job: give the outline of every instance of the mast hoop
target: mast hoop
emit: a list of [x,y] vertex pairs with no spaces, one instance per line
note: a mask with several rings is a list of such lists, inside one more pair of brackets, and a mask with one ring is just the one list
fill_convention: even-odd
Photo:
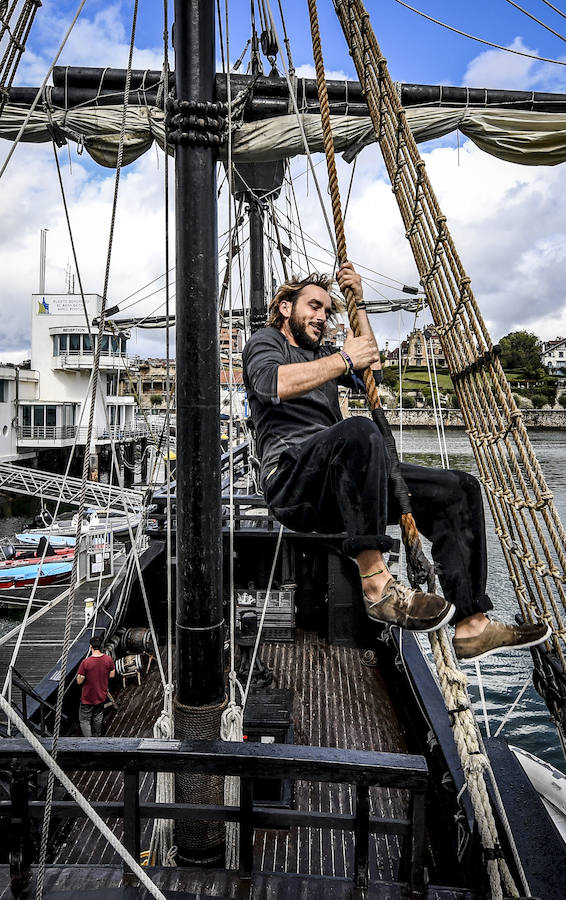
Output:
[[169,98],[166,106],[167,112],[165,123],[168,143],[195,146],[219,146],[226,141],[227,127],[226,115],[227,111],[227,104],[220,102],[189,101]]

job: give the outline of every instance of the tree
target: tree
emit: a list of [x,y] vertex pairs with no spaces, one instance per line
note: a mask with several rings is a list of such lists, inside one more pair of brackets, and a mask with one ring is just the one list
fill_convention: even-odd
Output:
[[150,402],[152,407],[160,406],[163,402],[163,398],[162,394],[156,393],[152,393],[150,396]]
[[543,374],[540,358],[540,342],[535,334],[524,331],[516,331],[504,336],[500,341],[501,353],[500,357],[503,368],[508,369],[522,370],[527,376],[534,377]]
[[531,399],[534,409],[541,409],[547,402],[547,398],[543,394],[537,393],[532,395]]
[[391,366],[387,366],[382,368],[383,376],[383,384],[392,389],[397,389],[399,381],[398,373],[395,367]]

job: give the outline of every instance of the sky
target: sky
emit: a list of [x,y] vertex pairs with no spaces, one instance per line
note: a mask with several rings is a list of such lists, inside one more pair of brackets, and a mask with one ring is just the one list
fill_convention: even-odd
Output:
[[[566,261],[566,216],[563,209],[565,167],[528,167],[503,162],[483,153],[461,135],[419,145],[430,177],[494,341],[513,330],[526,329],[545,339],[566,334],[566,292],[563,275]],[[30,355],[31,294],[38,290],[40,230],[47,232],[46,292],[66,293],[66,269],[74,266],[51,144],[22,144],[17,148],[0,183],[0,302],[1,306],[0,361],[19,362]],[[377,36],[395,81],[560,92],[566,93],[566,68],[489,48],[434,25],[394,0],[365,0]],[[108,292],[108,305],[118,304],[125,315],[164,314],[163,276],[165,265],[163,154],[155,147],[122,171]],[[416,284],[418,278],[378,149],[374,146],[360,153],[346,224],[349,255],[367,277],[366,294],[396,297],[396,283]],[[71,143],[58,151],[83,286],[87,293],[103,293],[115,172],[99,166]],[[413,0],[412,6],[463,31],[515,50],[566,62],[566,43],[504,0]],[[59,60],[59,64],[126,68],[134,0],[88,0]],[[15,80],[17,85],[39,86],[79,5],[79,0],[43,0]],[[157,0],[139,0],[133,67],[160,69],[162,64],[163,4]],[[325,67],[331,77],[356,78],[331,0],[318,0]],[[312,77],[313,70],[306,0],[282,1],[297,74]],[[330,245],[317,202],[312,176],[306,176],[304,158],[294,163],[297,179],[297,204],[304,211],[303,226],[319,245]],[[244,49],[249,33],[249,0],[230,0],[229,7],[229,57],[233,62]],[[380,343],[393,345],[415,325],[413,315],[382,315],[374,322]],[[164,332],[133,331],[129,351],[142,357],[164,355]],[[520,5],[557,32],[566,36],[566,19],[542,0],[522,0]],[[342,196],[347,194],[351,168],[339,160]],[[170,165],[170,234],[174,234],[173,169]],[[226,203],[218,212],[221,232],[228,226]],[[0,168],[12,145],[0,140]],[[316,169],[325,196],[324,165]],[[317,251],[325,269],[332,267],[328,257]],[[277,22],[279,4],[270,0]],[[426,312],[417,324],[430,322]]]

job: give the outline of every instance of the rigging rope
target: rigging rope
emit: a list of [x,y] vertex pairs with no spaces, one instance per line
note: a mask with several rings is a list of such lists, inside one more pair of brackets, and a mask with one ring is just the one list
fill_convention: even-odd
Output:
[[[554,624],[553,646],[564,665],[563,639],[564,628],[552,586],[564,606],[565,534],[549,491],[529,441],[526,430],[472,292],[470,284],[434,194],[382,54],[361,0],[335,0],[335,6],[353,57],[414,256],[455,387],[474,452],[522,614],[528,622],[540,618]],[[431,643],[448,709],[461,711],[453,712],[455,737],[483,840],[492,851],[497,848],[497,835],[482,776],[483,764],[471,739],[473,719],[465,693],[465,676],[455,667],[450,646],[443,632],[431,636]],[[502,897],[502,888],[510,890],[508,870],[503,860],[491,859],[488,863],[492,895]]]
[[505,1],[514,7],[526,16],[540,25],[551,33],[556,36],[561,40],[566,41],[566,38],[558,32],[553,29],[535,16],[516,3],[512,0],[507,0]]
[[87,0],[82,0],[70,25],[42,82],[13,143],[0,171],[0,179],[1,179],[20,140],[25,131],[28,124],[38,103],[42,97],[48,80],[59,58]]
[[[77,519],[76,544],[80,538],[85,505],[86,489],[89,474],[90,452],[97,395],[100,358],[104,326],[111,258],[121,167],[124,145],[126,119],[131,79],[132,63],[138,7],[138,0],[134,0],[128,62],[125,84],[123,111],[117,162],[107,258],[98,335],[93,363],[92,382],[92,389],[82,477],[82,482]],[[62,717],[62,710],[70,635],[78,573],[78,553],[74,553],[71,577],[71,588],[67,603],[61,662],[61,676],[58,684],[52,750],[53,759],[56,759],[58,741]],[[51,769],[48,778],[46,804],[43,818],[36,890],[36,900],[42,900],[43,895],[49,830],[55,778]]]
[[9,719],[17,728],[47,767],[51,775],[58,780],[69,794],[92,822],[109,844],[139,879],[141,883],[156,900],[166,900],[165,896],[144,871],[122,844],[100,816],[95,811],[88,800],[81,794],[76,786],[63,771],[52,756],[47,751],[21,718],[9,704],[5,698],[0,695],[0,707]]
[[503,46],[472,35],[447,24],[428,15],[404,2],[404,0],[396,0],[394,1],[418,15],[459,35],[488,46],[513,54],[545,62],[565,66],[566,61],[562,61],[543,57]]

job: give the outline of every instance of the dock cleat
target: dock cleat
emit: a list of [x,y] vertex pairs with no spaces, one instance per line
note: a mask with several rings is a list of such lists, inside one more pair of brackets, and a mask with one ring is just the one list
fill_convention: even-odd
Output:
[[542,643],[551,636],[551,627],[545,623],[505,624],[495,620],[489,619],[481,634],[465,638],[453,637],[453,647],[457,659],[463,661],[473,661],[481,659],[499,651],[509,649],[526,649]]
[[437,594],[422,592],[408,587],[392,578],[386,583],[379,601],[371,601],[364,592],[364,601],[369,618],[375,621],[386,624],[393,624],[411,631],[432,632],[447,624],[455,614],[455,607]]

